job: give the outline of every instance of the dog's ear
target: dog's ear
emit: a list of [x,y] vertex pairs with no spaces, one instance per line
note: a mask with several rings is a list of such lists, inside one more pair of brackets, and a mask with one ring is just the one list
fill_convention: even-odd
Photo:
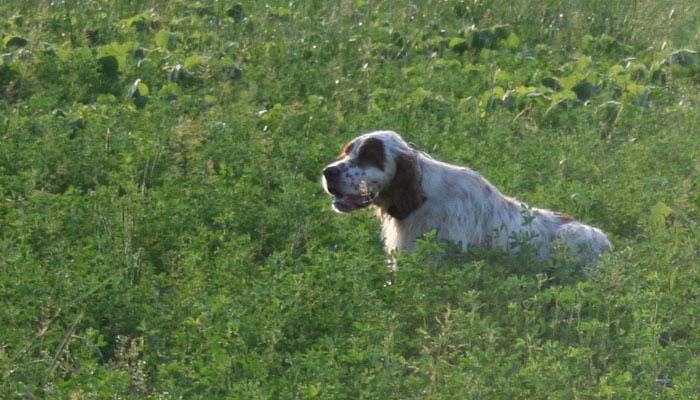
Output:
[[394,177],[385,190],[380,195],[380,200],[379,204],[382,211],[399,220],[403,220],[421,206],[427,199],[422,190],[420,172],[418,166],[418,162],[415,154],[401,152],[396,159],[396,172]]

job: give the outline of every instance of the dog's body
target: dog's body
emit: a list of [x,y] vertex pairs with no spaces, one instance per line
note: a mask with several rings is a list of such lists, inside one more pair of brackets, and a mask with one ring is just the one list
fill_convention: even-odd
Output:
[[323,172],[323,185],[327,192],[335,196],[333,206],[336,211],[347,212],[373,205],[382,224],[382,232],[385,248],[388,252],[414,249],[418,237],[435,228],[438,238],[458,243],[466,250],[471,244],[489,248],[498,248],[511,253],[519,253],[525,244],[533,246],[540,259],[548,259],[555,249],[569,248],[582,262],[587,263],[597,258],[612,247],[606,235],[598,229],[576,221],[566,214],[530,207],[499,192],[492,184],[472,170],[437,161],[423,153],[413,149],[396,133],[389,131],[377,131],[360,136],[346,145],[340,160],[328,166]]

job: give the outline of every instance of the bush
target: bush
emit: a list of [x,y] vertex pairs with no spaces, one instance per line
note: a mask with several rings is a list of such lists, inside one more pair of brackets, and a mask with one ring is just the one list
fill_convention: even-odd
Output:
[[[697,245],[700,235],[698,118],[696,5],[685,0],[670,12],[650,2],[582,3],[516,1],[511,4],[419,1],[403,7],[389,2],[324,3],[320,2],[172,2],[153,4],[83,0],[69,3],[3,2],[0,13],[8,16],[0,29],[0,256],[0,398],[567,398],[697,398],[700,385]],[[372,213],[335,216],[319,184],[320,169],[357,133],[379,128],[396,130],[436,158],[476,169],[504,191],[535,205],[564,211],[608,231],[616,247],[595,270],[580,270],[563,260],[545,264],[476,249],[466,255],[428,235],[417,252],[398,256],[399,271],[390,272]]]

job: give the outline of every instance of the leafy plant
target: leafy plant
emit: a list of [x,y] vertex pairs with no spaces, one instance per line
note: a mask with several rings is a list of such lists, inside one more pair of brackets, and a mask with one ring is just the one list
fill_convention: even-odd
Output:
[[[400,6],[393,2],[110,2],[95,0],[41,2],[8,0],[0,8],[0,204],[0,398],[354,398],[697,398],[700,385],[697,286],[700,207],[699,120],[697,5],[690,1],[674,2],[672,10],[655,1],[591,2],[443,2],[423,0]],[[331,212],[318,181],[321,168],[357,133],[379,128],[396,130],[436,158],[476,169],[505,192],[538,206],[565,211],[608,232],[616,248],[596,268],[582,269],[564,255],[547,263],[475,248],[466,254],[428,234],[413,253],[396,255],[398,271],[390,272],[379,236],[379,226],[369,211],[340,216]],[[511,238],[526,248],[528,237]]]

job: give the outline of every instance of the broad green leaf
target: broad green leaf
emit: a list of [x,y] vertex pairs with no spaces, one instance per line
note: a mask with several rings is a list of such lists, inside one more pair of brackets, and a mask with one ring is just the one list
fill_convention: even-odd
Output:
[[168,50],[174,50],[177,44],[178,40],[178,36],[174,33],[167,29],[163,29],[155,34],[155,42],[160,48]]
[[136,47],[136,42],[127,42],[121,43],[117,42],[113,42],[106,45],[100,47],[98,51],[97,56],[99,58],[111,56],[117,59],[118,65],[119,70],[123,71],[127,63],[127,59],[133,52]]
[[461,37],[452,37],[448,43],[448,48],[458,53],[461,53],[468,49],[468,45],[465,39]]
[[506,39],[503,40],[503,45],[508,48],[511,49],[519,49],[521,46],[521,41],[519,37],[514,33],[511,32]]
[[659,202],[651,207],[649,215],[649,221],[652,227],[656,232],[665,230],[667,217],[673,213],[673,209],[668,206],[663,202]]
[[205,57],[198,55],[192,55],[184,60],[183,65],[187,70],[194,71],[196,72],[198,68],[202,65],[207,63],[208,59]]

